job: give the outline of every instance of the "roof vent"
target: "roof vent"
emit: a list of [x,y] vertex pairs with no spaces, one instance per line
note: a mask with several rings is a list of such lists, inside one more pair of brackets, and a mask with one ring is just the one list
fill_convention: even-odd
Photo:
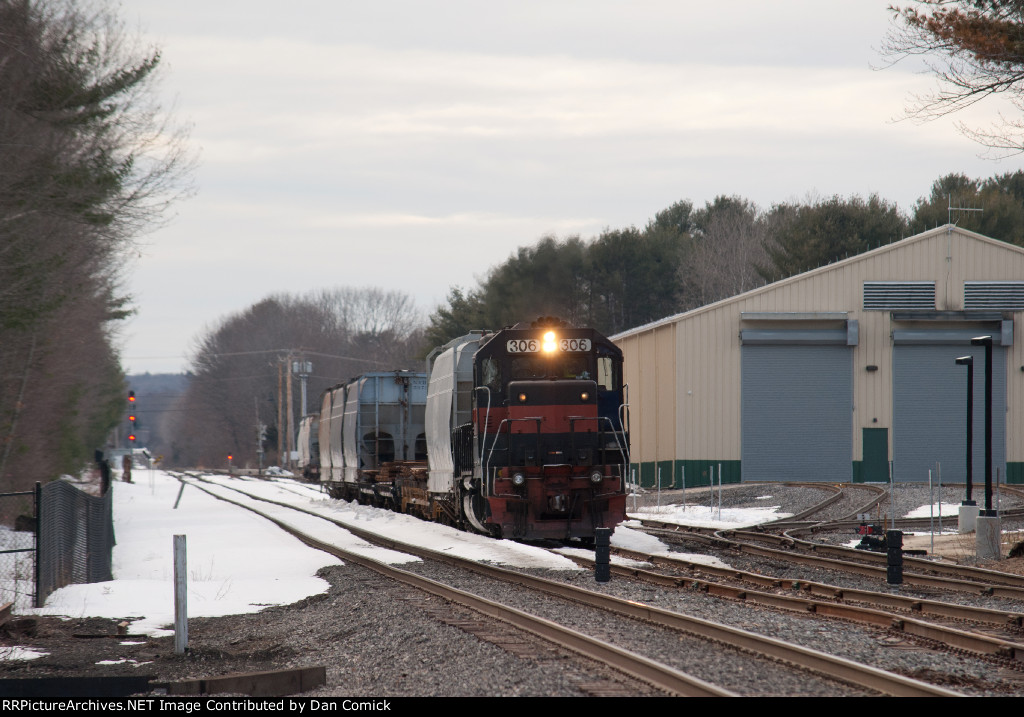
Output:
[[874,282],[865,281],[863,285],[863,310],[935,310],[935,283],[918,281],[900,282],[888,282],[884,281]]
[[1024,310],[1024,281],[964,281],[964,310],[983,309],[1012,310]]

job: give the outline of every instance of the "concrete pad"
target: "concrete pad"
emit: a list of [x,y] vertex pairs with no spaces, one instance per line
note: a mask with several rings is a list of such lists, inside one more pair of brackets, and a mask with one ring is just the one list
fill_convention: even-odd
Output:
[[978,516],[976,523],[976,555],[979,560],[996,560],[1001,559],[1001,519],[997,516]]
[[976,529],[976,522],[979,515],[980,508],[976,505],[959,505],[959,516],[958,529],[961,534],[974,532]]

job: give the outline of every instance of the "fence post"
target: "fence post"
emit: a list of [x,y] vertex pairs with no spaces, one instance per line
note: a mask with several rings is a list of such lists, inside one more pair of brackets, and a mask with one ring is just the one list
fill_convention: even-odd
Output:
[[187,574],[186,535],[173,535],[174,575],[175,629],[175,654],[182,654],[186,651],[188,641],[187,610]]
[[41,514],[42,502],[42,482],[36,481],[34,491],[34,509],[36,525],[34,541],[35,554],[34,571],[34,584],[35,582],[33,603],[36,608],[42,607],[40,596],[40,537],[42,525],[42,518]]

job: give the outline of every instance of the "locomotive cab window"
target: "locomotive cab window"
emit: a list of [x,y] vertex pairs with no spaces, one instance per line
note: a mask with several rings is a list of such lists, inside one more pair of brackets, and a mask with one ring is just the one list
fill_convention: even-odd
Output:
[[499,394],[501,389],[501,374],[499,361],[495,358],[484,358],[481,364],[481,371],[480,384],[489,388],[493,394]]
[[614,390],[617,383],[616,379],[617,375],[615,363],[611,356],[599,356],[597,360],[597,383],[599,388],[603,390]]

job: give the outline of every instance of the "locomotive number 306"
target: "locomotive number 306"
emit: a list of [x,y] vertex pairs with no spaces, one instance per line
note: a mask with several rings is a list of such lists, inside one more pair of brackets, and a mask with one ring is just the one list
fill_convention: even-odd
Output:
[[[517,339],[507,341],[506,346],[508,353],[531,353],[540,352],[542,347],[542,342],[537,339]],[[592,345],[590,338],[575,338],[569,339],[563,338],[558,343],[559,350],[563,352],[587,352],[591,351]]]

